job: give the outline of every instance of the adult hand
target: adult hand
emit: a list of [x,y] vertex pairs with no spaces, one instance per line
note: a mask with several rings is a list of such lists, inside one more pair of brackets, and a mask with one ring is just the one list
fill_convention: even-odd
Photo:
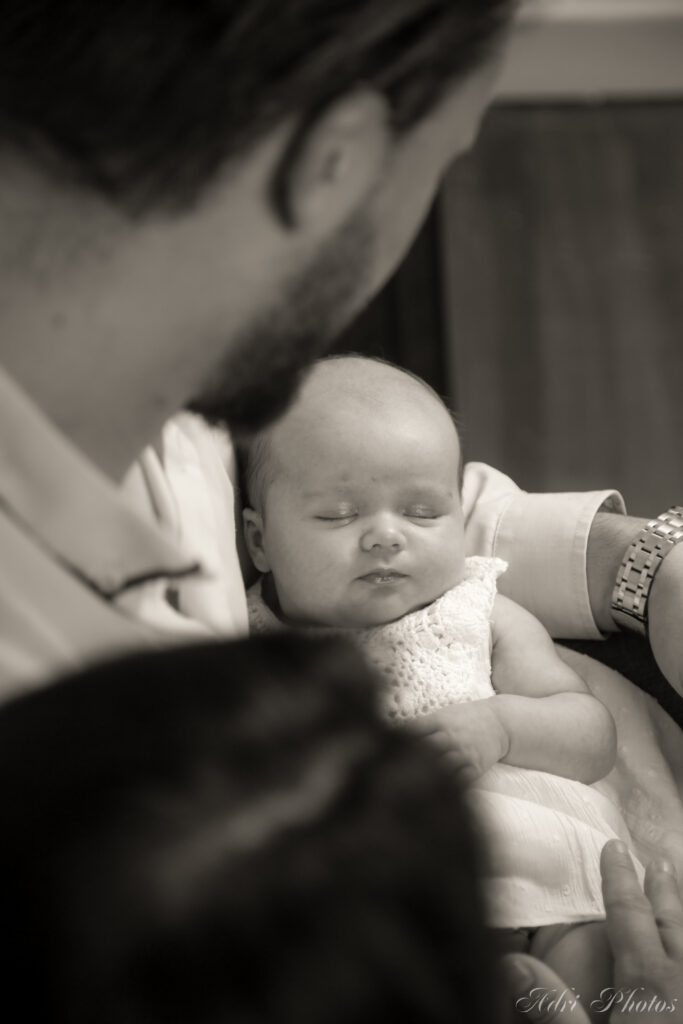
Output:
[[[604,846],[601,863],[608,934],[615,961],[614,983],[603,991],[600,1003],[592,1006],[594,1013],[609,1015],[610,1024],[628,1019],[641,1024],[654,1024],[663,1020],[679,1021],[683,1019],[683,902],[675,876],[666,862],[656,861],[647,866],[645,880],[645,892],[641,891],[629,853],[619,841],[610,841]],[[517,1020],[525,1020],[531,1024],[550,1024],[555,1021],[571,1020],[573,1024],[587,1024],[589,1018],[580,1003],[572,1004],[574,994],[548,967],[532,957],[521,954],[508,954],[503,961],[510,999]]]
[[640,888],[630,855],[621,842],[611,841],[603,848],[601,867],[608,934],[615,961],[614,989],[605,995],[613,1007],[611,1020],[622,1020],[629,1009],[639,1024],[661,1021],[663,1016],[673,1020],[683,1020],[683,903],[673,868],[668,861],[655,860],[647,866],[643,893]]
[[499,718],[492,709],[489,700],[478,700],[448,706],[438,711],[415,719],[411,724],[411,728],[439,746],[465,783],[473,781],[508,754],[510,743],[509,737]]
[[590,1024],[589,1016],[574,993],[551,968],[539,960],[525,954],[515,953],[505,955],[501,962],[507,993],[503,1010],[503,1021],[518,1024],[553,1024],[558,1021],[567,1024]]

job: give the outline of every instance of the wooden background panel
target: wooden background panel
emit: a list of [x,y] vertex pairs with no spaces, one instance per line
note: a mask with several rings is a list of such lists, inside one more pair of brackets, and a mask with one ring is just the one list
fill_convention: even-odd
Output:
[[649,514],[683,498],[683,104],[496,108],[489,116],[475,151],[456,165],[447,178],[440,204],[443,297],[448,340],[449,388],[461,418],[468,457],[492,462],[530,490],[562,490],[613,485],[622,490],[633,514]]
[[680,0],[523,0],[506,51],[497,88],[498,95],[508,100],[539,102],[593,97],[630,99],[679,98],[683,95],[683,5]]
[[423,378],[439,392],[445,395],[448,387],[447,350],[442,300],[439,238],[440,234],[436,212],[433,210],[401,265],[385,287],[362,314],[338,340],[333,348],[335,352],[359,352],[380,357],[405,367]]

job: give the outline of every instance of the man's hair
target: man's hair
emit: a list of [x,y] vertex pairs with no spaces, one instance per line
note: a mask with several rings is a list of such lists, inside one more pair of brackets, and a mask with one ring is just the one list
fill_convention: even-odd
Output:
[[147,0],[119,0],[107,4],[86,0],[5,0],[0,27],[0,147],[16,146],[36,157],[53,160],[86,183],[132,209],[183,207],[191,203],[229,158],[241,152],[288,115],[307,116],[360,83],[373,85],[388,97],[397,131],[419,118],[440,95],[445,82],[477,65],[510,13],[513,0]]
[[493,1021],[496,980],[479,888],[482,854],[459,787],[436,750],[420,739],[390,727],[379,715],[375,679],[355,651],[341,642],[283,635],[233,644],[199,645],[140,655],[94,669],[8,705],[0,713],[0,971],[4,1005],[20,1007],[23,1024],[134,1024],[245,1022],[264,1024],[345,1024],[366,1021],[407,1024],[486,1024]]

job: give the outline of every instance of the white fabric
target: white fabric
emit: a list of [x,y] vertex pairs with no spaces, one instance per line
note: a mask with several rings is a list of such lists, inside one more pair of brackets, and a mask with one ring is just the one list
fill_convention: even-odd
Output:
[[[162,598],[157,603],[170,609],[163,597],[169,580],[177,581],[197,575],[197,559],[193,550],[185,550],[150,516],[140,516],[129,500],[64,438],[10,379],[0,372],[0,701],[109,654],[161,643],[164,627],[155,621],[127,614],[126,602],[134,590],[155,591]],[[176,614],[172,633],[181,633],[189,621]]]
[[463,505],[465,513],[467,554],[502,558],[509,563],[509,569],[500,581],[500,591],[535,614],[553,637],[567,639],[600,639],[601,635],[593,619],[587,587],[586,556],[589,533],[596,513],[600,510],[621,513],[625,511],[622,497],[614,490],[540,494],[524,492],[506,475],[482,463],[468,463],[464,470]]
[[167,425],[162,442],[165,466],[154,449],[147,448],[120,488],[107,479],[62,436],[12,380],[0,371],[0,702],[98,659],[131,650],[213,635],[236,636],[247,632],[246,601],[236,548],[233,486],[230,475],[232,452],[200,419],[184,413]]
[[389,716],[398,720],[407,720],[439,710],[452,703],[491,697],[490,615],[496,592],[496,578],[506,570],[506,563],[498,559],[471,557],[466,559],[463,579],[460,584],[427,607],[386,625],[361,631],[355,638],[368,658],[382,674],[387,682],[386,703]]
[[[604,917],[599,865],[601,849],[607,839],[620,838],[630,843],[628,830],[616,804],[591,786],[546,773],[499,764],[480,778],[471,792],[473,808],[480,821],[490,853],[486,889],[490,925],[502,928],[535,927],[554,923],[593,920]],[[504,561],[472,556],[466,559],[463,581],[432,604],[385,625],[362,630],[337,630],[357,644],[386,681],[385,709],[391,719],[408,720],[455,703],[496,697],[491,681],[491,615],[496,593],[496,579],[505,569]],[[263,601],[259,582],[249,589],[248,602],[250,625],[253,633],[271,632],[283,626]]]
[[[604,915],[599,864],[602,847],[608,839],[619,838],[634,847],[618,807],[594,787],[546,773],[498,764],[478,780],[472,791],[472,806],[481,823],[488,845],[487,881],[485,890],[491,925],[502,928],[533,927],[562,922],[574,922],[602,919]],[[636,859],[635,866],[642,881],[644,870]]]
[[[192,551],[201,567],[201,573],[178,581],[165,581],[163,588],[139,587],[127,597],[128,613],[160,627],[230,637],[246,636],[248,630],[245,592],[238,556],[235,513],[235,495],[232,479],[235,474],[234,454],[226,435],[212,429],[196,416],[183,412],[165,426],[161,441],[163,467],[155,450],[147,447],[124,482],[124,490],[135,499],[143,515],[152,507],[154,518],[183,549]],[[169,582],[177,612],[168,602]],[[137,482],[140,476],[144,482],[142,489]]]

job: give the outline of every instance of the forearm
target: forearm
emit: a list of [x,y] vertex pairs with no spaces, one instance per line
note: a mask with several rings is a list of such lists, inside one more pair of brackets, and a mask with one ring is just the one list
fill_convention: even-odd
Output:
[[501,758],[503,763],[547,772],[590,784],[605,776],[613,767],[616,754],[616,732],[613,719],[608,710],[591,695],[580,693],[559,693],[542,698],[524,697],[513,694],[500,694],[490,700],[491,708],[501,724],[509,740],[509,747],[506,755]]
[[599,512],[594,518],[588,538],[586,573],[589,598],[593,616],[598,627],[603,632],[614,632],[617,628],[611,613],[611,604],[612,594],[620,565],[628,548],[648,520],[611,513]]

